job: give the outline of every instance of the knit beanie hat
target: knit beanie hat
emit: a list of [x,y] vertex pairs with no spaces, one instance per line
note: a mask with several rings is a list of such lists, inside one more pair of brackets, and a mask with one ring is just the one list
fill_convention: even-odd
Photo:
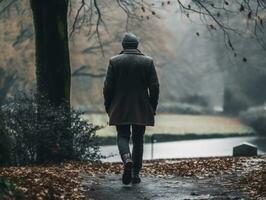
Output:
[[136,36],[132,33],[126,33],[123,39],[122,44],[123,48],[126,49],[136,49],[138,46],[139,42]]

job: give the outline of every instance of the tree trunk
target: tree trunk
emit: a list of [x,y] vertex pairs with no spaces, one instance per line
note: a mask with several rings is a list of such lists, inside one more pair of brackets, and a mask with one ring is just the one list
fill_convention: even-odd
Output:
[[5,128],[4,121],[1,110],[0,111],[0,166],[4,166],[10,164],[10,146],[10,139],[7,134],[7,132]]
[[37,89],[38,95],[44,96],[53,106],[59,106],[63,105],[70,106],[70,62],[69,55],[67,18],[68,0],[31,0],[31,6],[33,13],[35,31],[36,59],[36,67]]
[[[68,0],[30,0],[34,23],[35,33],[36,63],[37,93],[37,102],[39,142],[38,153],[37,158],[39,162],[45,162],[55,160],[64,159],[66,152],[54,152],[54,149],[59,149],[61,151],[66,148],[71,152],[72,144],[72,138],[68,131],[68,127],[70,126],[69,119],[62,119],[64,125],[59,127],[54,126],[54,120],[58,120],[55,113],[54,117],[48,116],[46,108],[48,104],[55,109],[55,112],[61,112],[63,107],[65,112],[69,112],[70,108],[70,90],[71,78],[68,40],[68,27],[67,22],[68,4]],[[41,127],[46,126],[50,126],[50,130]],[[58,136],[58,132],[60,132],[60,136]],[[64,144],[68,144],[67,148]],[[60,145],[65,147],[60,148]]]

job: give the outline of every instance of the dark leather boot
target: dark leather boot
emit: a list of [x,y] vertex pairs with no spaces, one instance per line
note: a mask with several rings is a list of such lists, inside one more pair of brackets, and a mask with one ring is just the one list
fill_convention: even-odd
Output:
[[133,162],[131,158],[130,154],[125,154],[121,156],[122,158],[122,160],[124,164],[124,169],[122,179],[123,184],[127,185],[130,184],[131,180],[132,180],[132,176],[131,172],[133,164]]

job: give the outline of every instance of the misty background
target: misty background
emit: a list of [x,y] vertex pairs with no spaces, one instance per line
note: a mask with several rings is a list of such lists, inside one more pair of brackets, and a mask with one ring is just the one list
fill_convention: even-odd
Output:
[[[76,30],[70,38],[70,42],[72,77],[71,98],[73,108],[92,113],[104,113],[102,90],[105,74],[110,57],[117,54],[122,50],[121,43],[124,32],[132,32],[138,36],[140,40],[139,49],[145,54],[153,57],[156,65],[160,82],[160,88],[159,113],[208,114],[218,113],[237,116],[241,113],[260,108],[264,109],[266,95],[263,91],[266,82],[265,65],[265,51],[256,40],[248,28],[248,22],[242,18],[231,16],[229,25],[241,27],[242,36],[231,34],[235,52],[228,48],[222,31],[210,29],[197,14],[185,15],[172,3],[157,8],[155,16],[143,11],[142,20],[128,19],[123,11],[117,9],[115,3],[100,3],[107,29],[101,28],[101,37],[102,49],[97,38],[88,38],[88,27],[84,26]],[[0,50],[1,76],[9,80],[8,90],[1,93],[3,101],[14,94],[19,90],[30,90],[35,87],[34,49],[33,28],[28,1],[22,1],[15,4],[13,8],[8,12],[1,14],[0,29]],[[19,6],[23,12],[11,13],[13,9],[18,9]],[[72,5],[74,10],[77,9],[77,5]],[[7,87],[2,80],[3,88]]]

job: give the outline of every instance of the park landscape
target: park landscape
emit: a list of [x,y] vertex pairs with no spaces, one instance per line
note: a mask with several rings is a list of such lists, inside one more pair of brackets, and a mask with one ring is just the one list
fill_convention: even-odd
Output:
[[[204,0],[182,1],[120,0],[114,1],[84,0],[76,1],[68,0],[48,1],[32,0],[0,0],[0,187],[0,199],[133,199],[266,199],[265,181],[266,177],[265,137],[266,123],[264,86],[266,82],[265,57],[265,10],[266,4],[264,0],[252,1],[208,1]],[[141,41],[140,51],[154,58],[160,82],[160,96],[155,126],[147,128],[144,151],[147,151],[141,176],[144,181],[139,185],[123,186],[121,182],[122,163],[115,157],[117,153],[115,127],[108,127],[108,116],[105,112],[103,104],[102,87],[110,57],[121,52],[121,41],[125,32],[134,32]],[[254,155],[233,156],[233,147],[240,145],[239,141],[247,141],[256,146],[258,154]],[[154,142],[154,156],[150,157],[150,144]],[[222,146],[227,146],[227,151],[216,152]],[[219,141],[219,146],[209,146],[214,141]],[[207,149],[208,157],[203,153],[203,149]],[[184,149],[177,148],[183,144]]]

